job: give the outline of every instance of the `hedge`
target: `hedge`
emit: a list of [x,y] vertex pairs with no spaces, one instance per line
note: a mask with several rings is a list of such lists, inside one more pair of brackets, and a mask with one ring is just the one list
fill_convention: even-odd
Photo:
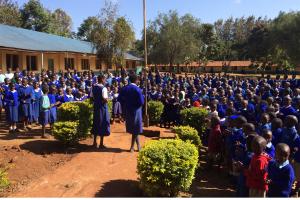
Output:
[[148,104],[148,108],[149,120],[150,124],[154,125],[160,122],[161,116],[163,112],[164,108],[164,106],[162,102],[158,101],[149,101]]
[[71,145],[75,144],[81,139],[81,135],[79,132],[79,122],[77,121],[65,121],[61,122],[58,122],[54,123],[53,132],[54,138],[62,142],[66,145]]
[[208,115],[208,111],[205,109],[203,109],[194,107],[192,108],[185,109],[180,112],[181,115],[182,125],[187,125],[194,128],[198,131],[199,135],[202,135],[206,129],[207,127],[206,128],[207,123],[205,121]]
[[8,173],[7,175],[6,169],[4,169],[0,168],[0,191],[4,189],[10,185],[10,182],[8,178]]
[[200,137],[197,130],[189,126],[176,126],[178,127],[174,127],[173,129],[176,134],[176,138],[185,141],[189,141],[193,144],[198,148],[200,148],[202,145]]
[[190,187],[194,178],[195,171],[198,163],[198,151],[195,145],[180,140],[168,139],[162,140],[155,140],[147,142],[144,148],[139,152],[138,159],[138,170],[140,185],[146,195],[151,196],[177,196],[180,191],[187,191]]

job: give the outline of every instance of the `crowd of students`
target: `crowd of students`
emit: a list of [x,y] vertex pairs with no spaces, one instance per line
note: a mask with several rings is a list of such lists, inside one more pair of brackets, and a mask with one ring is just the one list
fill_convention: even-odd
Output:
[[[162,73],[149,71],[146,78],[141,74],[140,88],[144,90],[144,80],[148,81],[148,100],[161,101],[165,105],[161,120],[161,125],[180,124],[180,109],[195,107],[204,108],[209,111],[208,121],[209,127],[203,137],[203,142],[208,145],[208,166],[219,165],[225,166],[236,185],[237,196],[242,197],[252,196],[287,197],[291,195],[292,187],[296,182],[296,190],[300,185],[300,139],[299,135],[300,101],[300,81],[294,76],[290,79],[286,76],[273,78],[269,76],[265,78],[254,78],[232,77],[224,75],[201,74],[177,76],[171,73]],[[19,131],[18,122],[23,122],[23,128],[26,132],[35,123],[41,124],[43,128],[43,138],[45,134],[45,128],[47,124],[53,125],[57,119],[56,114],[57,108],[63,103],[73,101],[82,101],[90,97],[92,86],[97,83],[97,77],[93,71],[82,72],[70,71],[63,73],[54,73],[50,71],[43,71],[37,75],[33,72],[29,72],[25,70],[21,72],[17,69],[13,74],[9,69],[5,74],[0,72],[0,113],[4,108],[6,115],[6,119],[9,124],[9,131],[14,132]],[[113,100],[112,118],[122,118],[122,107],[118,97],[122,87],[128,84],[127,73],[122,70],[120,75],[105,73],[109,99]]]

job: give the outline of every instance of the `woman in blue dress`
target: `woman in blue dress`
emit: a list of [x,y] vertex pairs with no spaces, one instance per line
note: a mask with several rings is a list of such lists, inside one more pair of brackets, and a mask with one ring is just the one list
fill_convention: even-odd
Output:
[[142,90],[136,85],[138,81],[138,77],[134,74],[129,75],[129,81],[132,83],[122,88],[122,89],[118,98],[118,99],[121,103],[124,112],[125,112],[126,130],[128,133],[132,134],[132,138],[130,152],[134,152],[134,144],[137,143],[138,151],[140,150],[139,135],[143,132],[142,115],[142,109],[144,102],[144,97],[142,93]]
[[93,101],[94,108],[93,119],[93,124],[92,129],[91,131],[94,136],[94,139],[93,146],[97,146],[96,140],[98,135],[99,137],[100,135],[100,144],[99,148],[102,149],[106,148],[104,145],[104,137],[110,135],[110,117],[109,115],[107,101],[108,103],[108,95],[107,88],[104,86],[105,82],[105,76],[99,74],[98,79],[98,84],[95,84],[92,89],[91,97]]
[[10,132],[14,132],[17,130],[16,123],[18,122],[19,118],[18,114],[19,98],[18,93],[15,88],[15,85],[12,83],[10,83],[9,88],[10,88],[9,91],[6,92],[4,102],[5,100],[6,105],[6,109],[7,115],[6,113],[7,119],[8,124],[9,122],[10,129],[9,127]]
[[42,97],[42,92],[39,86],[39,83],[38,82],[34,82],[33,87],[34,87],[34,91],[32,107],[33,111],[33,122],[39,123],[38,122],[39,118],[40,100],[41,95]]
[[53,126],[57,119],[57,106],[61,104],[59,101],[57,101],[56,97],[57,89],[55,85],[51,85],[49,91],[48,96],[50,103],[51,107],[50,105],[50,114],[49,121],[51,129],[52,131],[53,127]]
[[29,127],[29,123],[32,122],[32,117],[33,115],[32,108],[33,90],[32,86],[28,85],[28,80],[24,78],[22,81],[22,86],[20,86],[19,91],[19,95],[21,106],[21,114],[24,126],[24,130],[26,131],[31,128]]

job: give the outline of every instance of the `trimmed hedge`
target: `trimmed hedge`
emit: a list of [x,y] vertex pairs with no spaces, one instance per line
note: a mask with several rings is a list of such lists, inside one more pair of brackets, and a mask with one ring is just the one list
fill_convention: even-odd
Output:
[[178,127],[174,127],[173,129],[176,134],[176,138],[187,142],[188,141],[195,145],[198,148],[202,146],[201,140],[197,130],[189,126],[176,126]]
[[138,159],[138,169],[139,179],[141,187],[146,195],[155,197],[156,196],[177,196],[180,191],[187,191],[190,187],[194,178],[195,171],[198,163],[198,151],[194,144],[183,142],[185,141],[180,140],[166,139],[164,140],[155,140],[147,142],[144,148],[139,152]]
[[6,169],[4,169],[0,168],[0,192],[3,188],[4,189],[10,185],[10,182],[8,178],[8,172],[7,174]]
[[77,121],[62,121],[64,122],[60,122],[54,123],[53,132],[54,138],[62,142],[66,145],[72,145],[77,143],[81,138],[81,137],[78,130],[79,130],[79,122]]
[[192,107],[194,108],[191,108],[185,109],[180,112],[182,121],[182,125],[187,125],[194,128],[198,131],[199,135],[202,135],[206,129],[207,124],[205,121],[208,115],[208,111],[206,109],[198,108]]
[[148,104],[149,121],[152,125],[159,123],[161,118],[162,112],[163,114],[164,107],[163,103],[159,101],[149,101]]

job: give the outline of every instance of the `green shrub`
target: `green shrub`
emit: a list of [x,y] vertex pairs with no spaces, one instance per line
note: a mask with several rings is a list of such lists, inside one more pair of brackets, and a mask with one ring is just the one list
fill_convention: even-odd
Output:
[[80,139],[86,138],[90,132],[92,126],[93,114],[93,108],[91,102],[90,104],[90,100],[85,100],[87,101],[79,102],[70,102],[62,104],[58,109],[58,121],[78,121],[79,123],[78,130],[78,134]]
[[208,111],[205,109],[201,109],[193,107],[194,108],[185,109],[181,111],[181,117],[182,123],[183,125],[187,125],[196,129],[200,135],[203,134],[206,128],[207,122],[206,124],[205,120],[208,115]]
[[139,153],[138,158],[138,173],[141,187],[147,196],[177,196],[180,191],[187,191],[191,185],[194,178],[195,171],[198,163],[198,151],[194,144],[184,142],[183,140],[166,139],[164,140],[157,140],[149,141],[145,146]]
[[77,121],[61,121],[63,122],[58,122],[54,124],[53,131],[54,138],[62,142],[66,145],[71,145],[75,144],[79,141],[81,137],[78,130],[79,124],[79,122]]
[[201,145],[201,140],[197,130],[189,126],[176,126],[178,127],[174,127],[173,129],[176,134],[176,138],[185,141],[189,141],[197,147],[199,148],[202,144]]
[[162,102],[158,101],[149,101],[148,104],[148,110],[149,116],[149,120],[151,124],[156,124],[160,122],[161,116],[163,112],[164,106]]
[[1,169],[0,167],[0,191],[4,189],[10,185],[10,183],[8,177],[7,177],[8,175],[6,171],[6,169]]

